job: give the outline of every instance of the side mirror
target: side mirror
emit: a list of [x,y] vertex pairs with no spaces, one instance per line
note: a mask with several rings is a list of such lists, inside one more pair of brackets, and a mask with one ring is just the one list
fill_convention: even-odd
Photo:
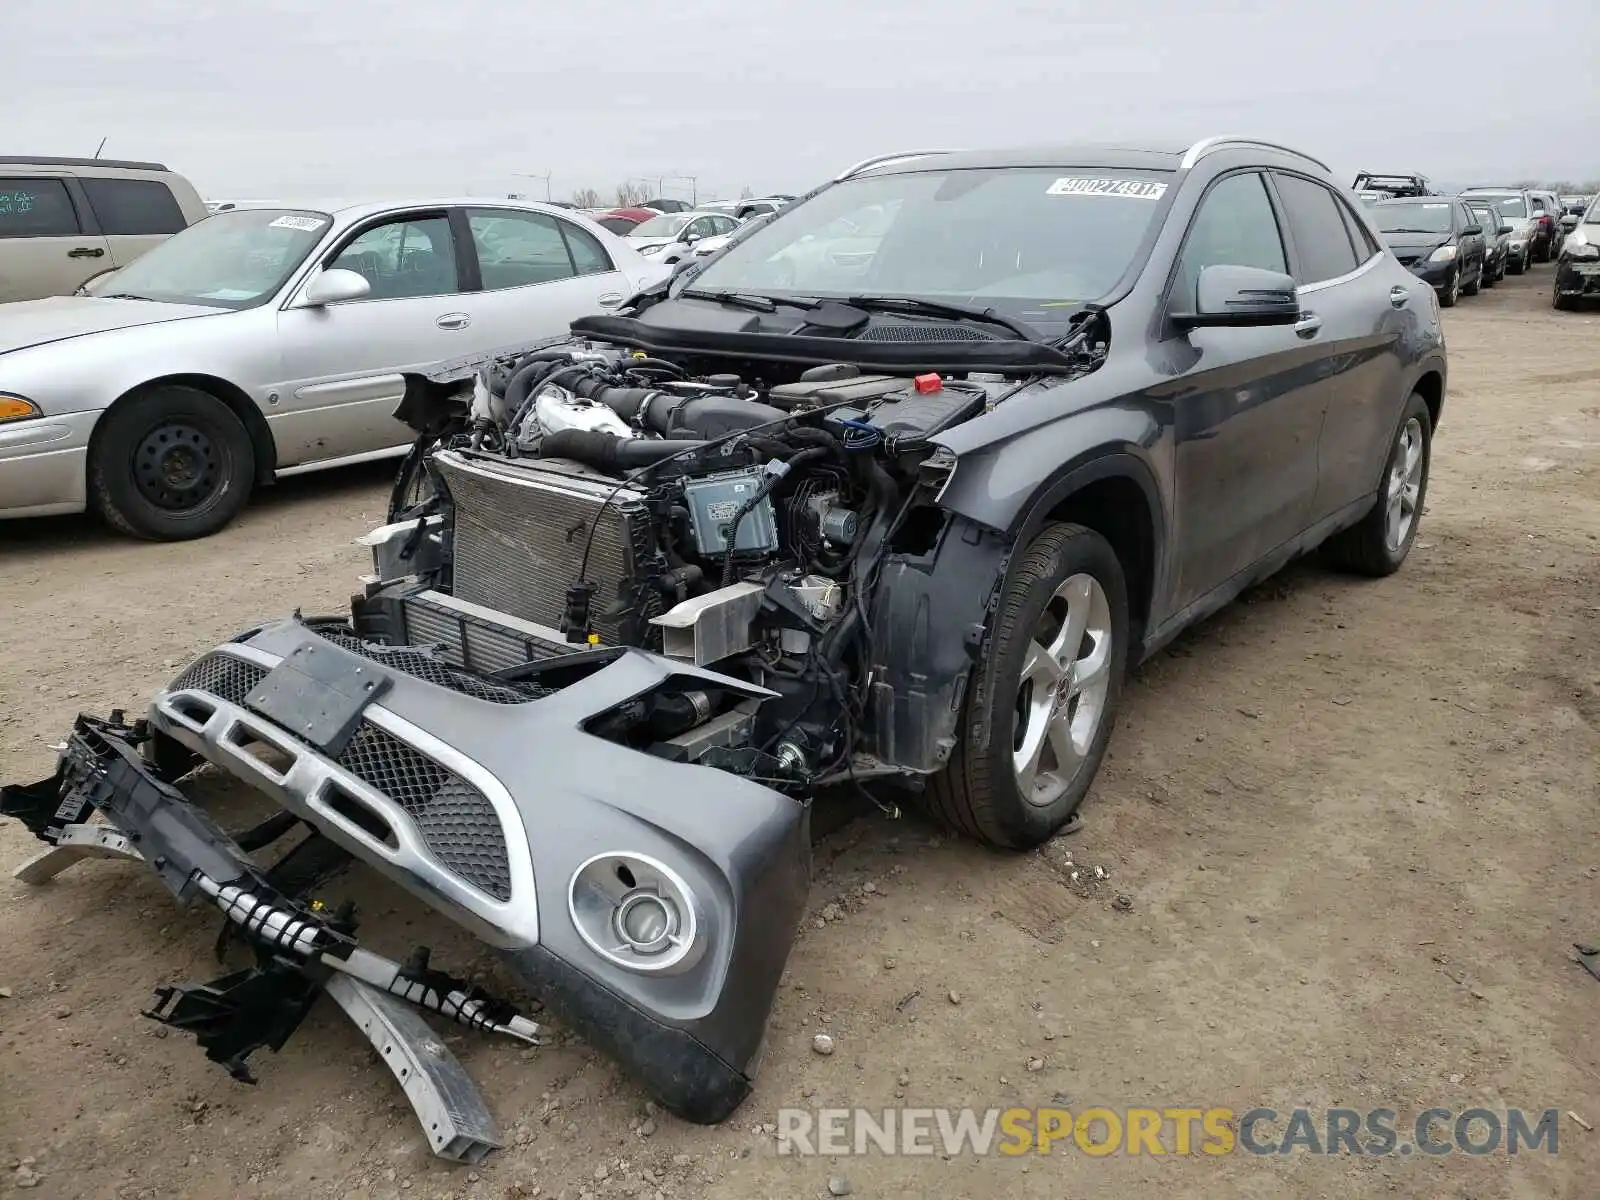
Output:
[[304,289],[299,307],[321,307],[332,304],[359,299],[368,295],[371,289],[369,281],[358,272],[335,268],[322,271],[310,281]]
[[692,245],[701,240],[701,234],[697,232],[686,232],[683,237],[682,240],[685,245]]
[[1466,227],[1462,232],[1462,236],[1480,236],[1484,233],[1482,226],[1478,224],[1474,224]]
[[1180,328],[1280,326],[1296,324],[1301,314],[1295,279],[1284,273],[1237,265],[1215,264],[1203,268],[1199,274],[1193,311],[1172,313],[1172,320]]
[[1500,235],[1507,235],[1514,232],[1514,227],[1509,224],[1501,224],[1498,228],[1497,233]]

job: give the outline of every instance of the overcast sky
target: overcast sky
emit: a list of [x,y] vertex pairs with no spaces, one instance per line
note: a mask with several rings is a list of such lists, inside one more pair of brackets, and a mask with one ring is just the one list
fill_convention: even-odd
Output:
[[[1590,0],[1558,5],[1554,0],[1349,0],[1291,5],[1205,0],[686,0],[577,6],[498,0],[266,0],[236,5],[157,0],[0,0],[0,47],[5,47],[4,153],[91,155],[104,135],[107,156],[160,159],[189,176],[208,198],[392,195],[404,191],[543,194],[546,171],[556,199],[588,184],[608,193],[627,176],[698,175],[700,196],[800,190],[872,152],[932,146],[968,147],[1248,133],[1288,141],[1332,163],[1347,184],[1354,169],[1418,170],[1440,181],[1600,176],[1600,25]],[[688,183],[668,181],[667,194],[687,194]]]

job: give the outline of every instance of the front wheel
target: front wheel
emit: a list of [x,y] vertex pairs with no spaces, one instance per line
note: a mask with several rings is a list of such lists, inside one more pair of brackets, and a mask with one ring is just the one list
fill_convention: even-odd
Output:
[[1425,498],[1431,459],[1431,418],[1426,403],[1419,393],[1410,395],[1385,465],[1380,492],[1372,509],[1356,525],[1333,536],[1323,546],[1326,557],[1338,567],[1377,578],[1396,572],[1404,561],[1414,541]]
[[1446,286],[1440,293],[1440,306],[1446,308],[1454,307],[1457,303],[1460,293],[1460,272],[1458,268],[1451,275]]
[[96,432],[87,471],[91,507],[115,530],[148,540],[175,541],[207,536],[229,523],[245,505],[252,491],[256,464],[250,436],[235,412],[215,396],[195,388],[169,385],[153,388],[122,400],[107,413]]
[[1552,301],[1554,309],[1562,311],[1573,311],[1579,306],[1576,297],[1564,296],[1560,292],[1559,271],[1552,290]]
[[1522,275],[1527,269],[1528,261],[1526,253],[1516,258],[1508,260],[1508,270],[1511,275],[1518,276]]
[[1071,524],[1051,524],[1041,531],[1021,554],[992,625],[989,650],[969,692],[957,749],[945,770],[931,781],[927,796],[936,815],[963,832],[997,846],[1022,849],[1042,843],[1070,820],[1082,803],[1097,772],[1115,722],[1128,651],[1128,602],[1123,568],[1109,543],[1094,530]]
[[1479,294],[1482,288],[1484,280],[1484,267],[1480,260],[1471,283],[1462,288],[1463,295],[1474,296]]

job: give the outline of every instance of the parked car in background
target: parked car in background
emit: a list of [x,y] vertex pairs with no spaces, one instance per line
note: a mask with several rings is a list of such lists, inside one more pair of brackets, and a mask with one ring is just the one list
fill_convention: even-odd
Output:
[[699,250],[718,250],[739,227],[739,222],[725,213],[696,211],[662,214],[633,228],[627,236],[630,245],[655,261],[674,265]]
[[159,243],[209,214],[192,184],[160,163],[99,159],[34,157],[0,157],[0,303],[72,294],[84,281],[113,268],[127,265]]
[[1507,270],[1510,275],[1521,275],[1534,262],[1534,248],[1540,235],[1531,199],[1526,190],[1500,187],[1476,187],[1463,190],[1462,199],[1481,199],[1493,205],[1503,221],[1513,227],[1508,237]]
[[211,216],[87,287],[90,294],[0,305],[0,519],[94,510],[118,531],[171,541],[210,534],[236,516],[255,487],[283,473],[404,451],[415,435],[393,416],[406,388],[400,372],[538,337],[562,335],[575,318],[613,307],[668,273],[620,239],[576,213],[531,202],[466,199],[278,209],[241,208]]
[[1478,224],[1482,226],[1485,245],[1484,258],[1483,285],[1487,287],[1503,280],[1506,274],[1509,243],[1512,226],[1505,222],[1492,204],[1484,200],[1466,199],[1465,203]]
[[1558,257],[1553,288],[1553,307],[1562,310],[1575,309],[1582,300],[1600,298],[1600,197],[1594,197],[1574,228],[1565,239]]
[[641,207],[649,209],[659,213],[678,213],[693,210],[693,205],[677,199],[657,198],[642,202]]
[[1434,288],[1443,307],[1453,307],[1460,295],[1476,295],[1484,283],[1486,245],[1483,228],[1460,197],[1427,197],[1395,198],[1373,205],[1368,211],[1400,263]]
[[1382,190],[1364,189],[1354,193],[1359,201],[1365,205],[1371,205],[1383,200],[1391,198],[1391,193]]
[[1534,218],[1541,236],[1536,236],[1534,246],[1534,262],[1551,262],[1559,249],[1562,232],[1560,225],[1561,205],[1554,192],[1530,189],[1528,193]]
[[1391,197],[1429,196],[1435,193],[1429,180],[1425,176],[1413,174],[1377,174],[1362,171],[1356,176],[1352,186],[1352,191],[1381,190]]
[[596,222],[618,236],[627,236],[637,225],[661,215],[654,210],[640,207],[625,207],[608,210],[598,210],[591,215]]

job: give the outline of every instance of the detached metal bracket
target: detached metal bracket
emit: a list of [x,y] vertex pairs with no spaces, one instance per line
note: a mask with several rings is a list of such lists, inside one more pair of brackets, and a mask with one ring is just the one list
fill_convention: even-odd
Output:
[[129,838],[110,826],[84,823],[74,823],[65,826],[57,837],[55,846],[24,862],[14,870],[13,876],[20,881],[32,885],[43,884],[77,863],[90,858],[119,858],[143,862],[142,856]]
[[334,973],[324,984],[324,989],[369,1040],[404,1091],[436,1157],[477,1165],[493,1150],[503,1146],[499,1131],[472,1078],[431,1027],[411,1007],[353,977]]

